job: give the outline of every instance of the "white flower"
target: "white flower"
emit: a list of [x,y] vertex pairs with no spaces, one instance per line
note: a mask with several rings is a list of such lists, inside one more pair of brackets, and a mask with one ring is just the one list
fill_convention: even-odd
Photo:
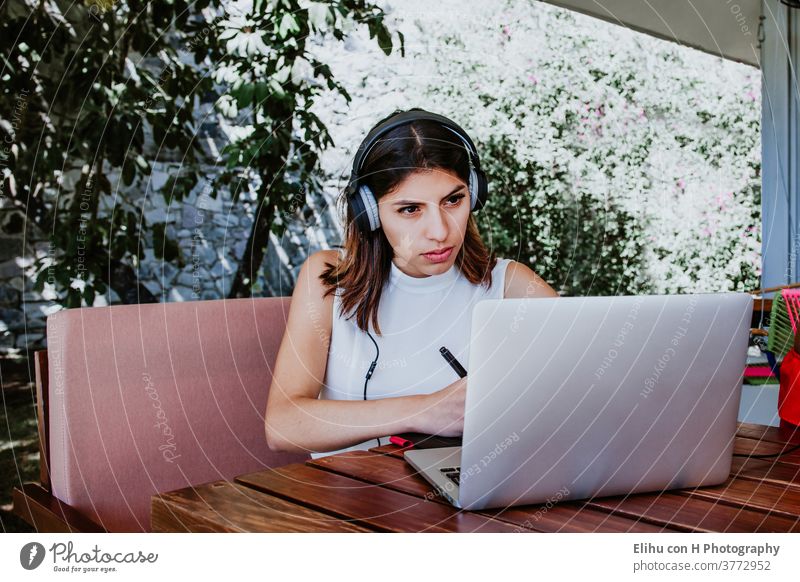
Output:
[[214,71],[213,76],[215,82],[220,83],[232,84],[240,80],[241,77],[236,67],[224,65],[219,67]]
[[295,60],[291,69],[291,81],[293,85],[300,86],[305,81],[312,79],[313,75],[313,68],[307,60],[301,57],[297,57]]
[[219,39],[227,41],[226,46],[228,51],[243,57],[253,56],[257,54],[270,55],[273,50],[265,44],[262,38],[263,33],[259,28],[253,13],[252,0],[239,0],[225,5],[225,10],[229,18],[220,21],[218,26],[222,28]]
[[238,16],[247,16],[253,14],[253,0],[228,0],[223,2],[223,9],[227,15]]
[[311,2],[308,8],[308,14],[309,20],[315,29],[320,30],[325,30],[329,24],[333,24],[333,17],[329,6],[319,2]]
[[232,96],[226,94],[219,98],[216,103],[216,107],[223,116],[230,118],[235,118],[238,114],[238,109],[236,101]]
[[252,124],[245,126],[227,126],[223,129],[227,134],[231,144],[248,138],[254,132],[255,128]]
[[244,20],[239,28],[235,27],[236,23],[229,21],[224,21],[231,28],[227,28],[220,34],[220,40],[227,40],[226,47],[229,52],[237,54],[242,57],[246,57],[260,54],[269,56],[273,50],[262,41],[262,33],[254,29],[255,22],[248,20]]

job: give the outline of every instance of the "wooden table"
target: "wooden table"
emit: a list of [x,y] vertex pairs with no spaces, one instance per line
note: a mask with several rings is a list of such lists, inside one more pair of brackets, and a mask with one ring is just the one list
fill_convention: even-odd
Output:
[[[556,503],[550,507],[533,505],[472,512],[459,510],[440,498],[428,483],[405,462],[398,447],[389,445],[355,453],[345,453],[239,476],[234,482],[220,481],[152,497],[152,530],[163,532],[347,532],[370,531],[393,532],[689,532],[800,532],[800,450],[776,459],[763,460],[734,457],[730,480],[719,486]],[[736,438],[735,453],[763,454],[781,451],[785,444],[774,427],[740,423]]]

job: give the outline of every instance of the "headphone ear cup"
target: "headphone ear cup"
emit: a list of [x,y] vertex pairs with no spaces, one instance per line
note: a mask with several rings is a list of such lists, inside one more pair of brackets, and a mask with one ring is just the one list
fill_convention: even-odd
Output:
[[486,203],[488,199],[488,185],[485,173],[481,170],[474,170],[475,179],[476,201],[472,211],[480,210]]
[[357,192],[357,188],[350,187],[347,199],[353,218],[353,220],[358,231],[363,233],[369,231],[369,226],[368,221],[365,215],[365,210],[363,204],[362,197]]
[[367,185],[365,184],[358,189],[361,194],[361,198],[364,202],[364,207],[365,213],[369,222],[369,231],[378,230],[381,226],[381,217],[378,211],[378,202],[375,198],[375,196]]
[[469,183],[468,185],[470,196],[470,206],[471,210],[475,210],[478,204],[478,193],[479,195],[478,186],[479,186],[478,181],[477,174],[474,168],[470,165]]
[[381,227],[381,220],[378,211],[378,204],[373,193],[366,184],[360,187],[352,194],[347,198],[356,223],[356,228],[365,234]]

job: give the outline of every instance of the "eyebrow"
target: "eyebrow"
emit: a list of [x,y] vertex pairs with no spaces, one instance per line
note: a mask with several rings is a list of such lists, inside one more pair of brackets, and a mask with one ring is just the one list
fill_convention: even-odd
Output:
[[[401,205],[416,205],[420,204],[420,201],[408,200],[401,200],[393,203],[394,206]],[[464,185],[460,185],[455,188],[448,194],[442,197],[442,201],[443,200],[451,196],[464,189],[465,187]]]

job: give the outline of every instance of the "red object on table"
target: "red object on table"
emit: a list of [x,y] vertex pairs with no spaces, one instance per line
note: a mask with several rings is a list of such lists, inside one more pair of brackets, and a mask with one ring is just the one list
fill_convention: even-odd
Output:
[[780,384],[778,402],[778,412],[781,419],[796,426],[800,425],[800,354],[794,349],[790,349],[780,365]]
[[394,444],[401,447],[413,448],[414,444],[413,442],[407,439],[403,438],[399,436],[390,436],[390,443]]
[[744,375],[745,378],[767,378],[773,376],[773,372],[770,366],[761,365],[763,366],[748,366],[745,368]]

